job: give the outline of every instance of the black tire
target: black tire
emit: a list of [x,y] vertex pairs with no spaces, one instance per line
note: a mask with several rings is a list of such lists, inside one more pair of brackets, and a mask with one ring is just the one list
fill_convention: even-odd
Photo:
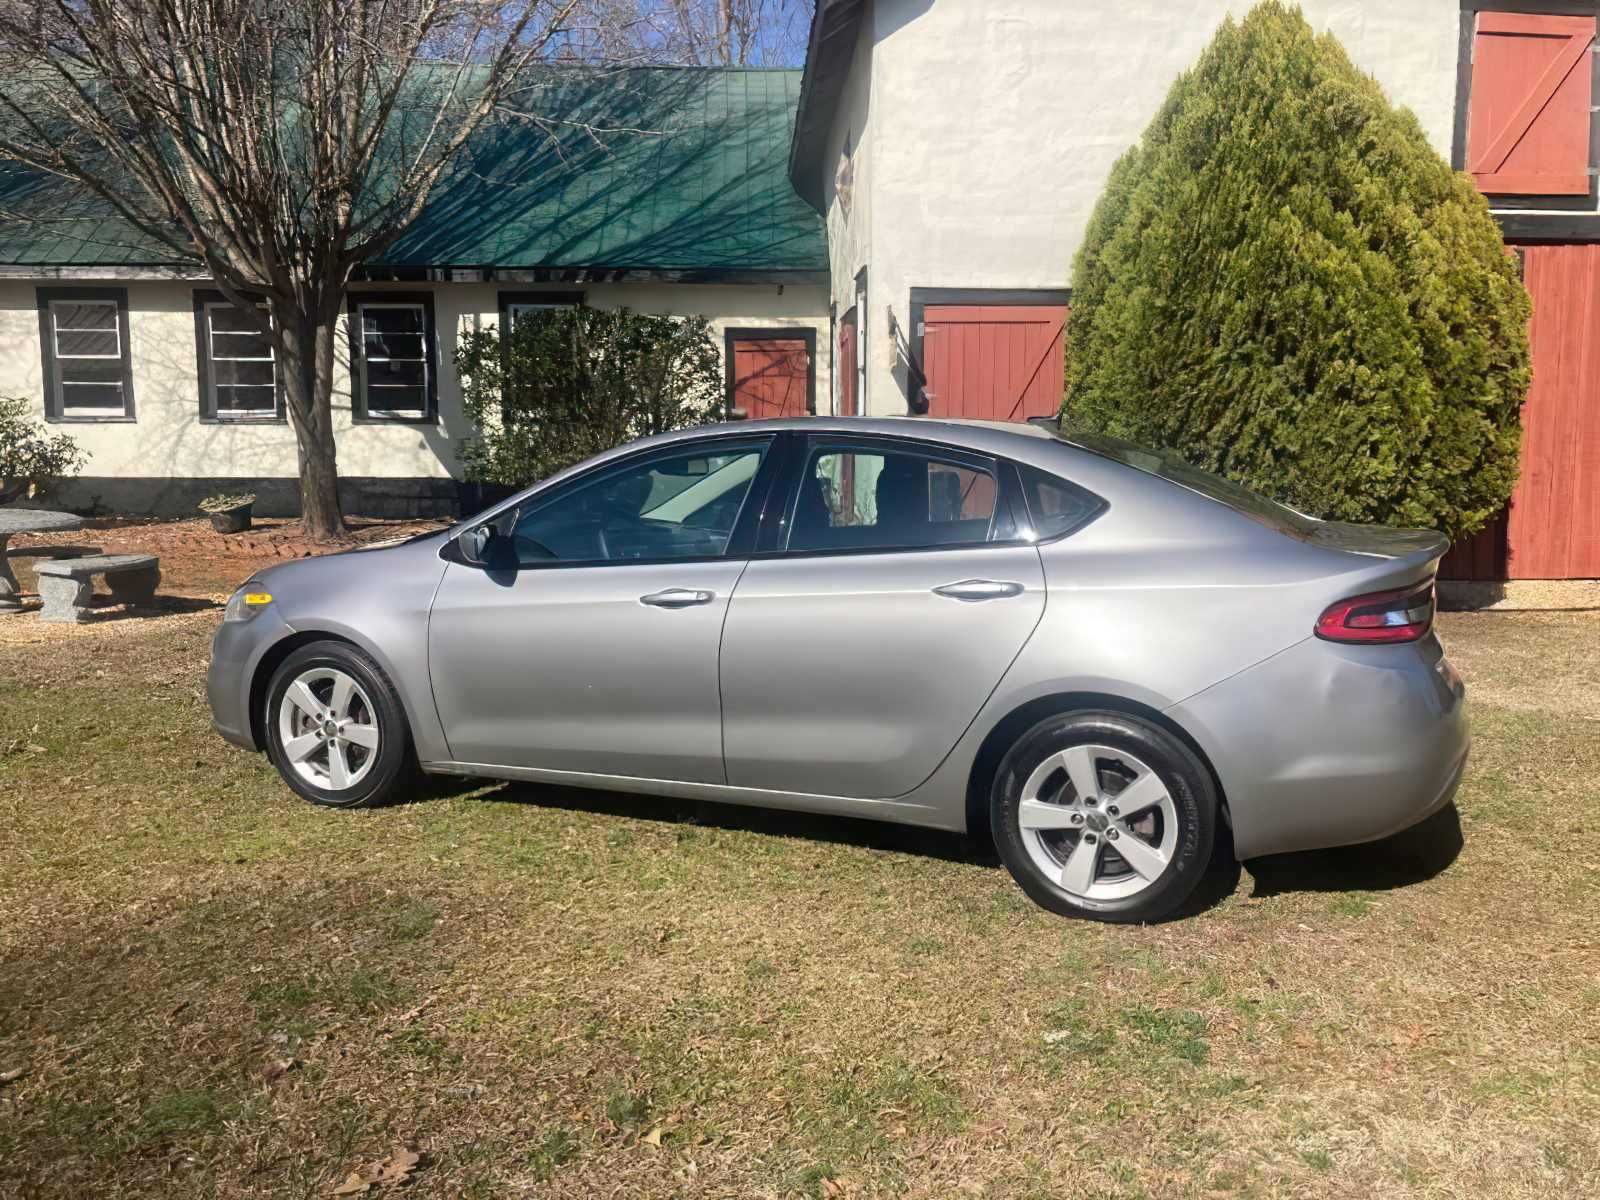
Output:
[[[992,787],[990,815],[997,852],[1017,883],[1037,904],[1056,913],[1119,923],[1151,922],[1169,916],[1187,900],[1206,873],[1216,836],[1217,796],[1209,771],[1185,742],[1159,726],[1138,717],[1107,711],[1087,711],[1050,716],[1036,724],[1015,743],[1000,764]],[[1175,844],[1164,871],[1135,895],[1113,900],[1072,894],[1045,873],[1025,842],[1019,815],[1023,789],[1035,771],[1051,757],[1072,747],[1093,744],[1129,753],[1156,773],[1172,801],[1177,827]],[[1104,800],[1106,807],[1117,797],[1108,788]],[[1101,870],[1118,861],[1105,856]],[[1084,833],[1051,833],[1064,839]],[[1103,850],[1115,849],[1115,843],[1105,842]]]
[[[394,686],[374,660],[361,649],[339,640],[310,643],[291,652],[275,671],[268,688],[264,723],[269,758],[289,787],[306,800],[321,806],[345,809],[379,806],[409,798],[421,778],[404,709]],[[291,684],[305,673],[320,667],[340,671],[354,679],[370,702],[372,722],[378,728],[378,747],[368,770],[351,786],[340,790],[319,786],[303,777],[287,760],[280,725],[280,713]]]

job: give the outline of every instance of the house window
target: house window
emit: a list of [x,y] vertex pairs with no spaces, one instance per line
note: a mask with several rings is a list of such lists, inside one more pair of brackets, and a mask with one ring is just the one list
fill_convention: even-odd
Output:
[[38,300],[47,419],[57,421],[122,421],[134,419],[126,289],[38,289]]
[[260,317],[240,309],[218,292],[197,292],[195,298],[196,331],[202,419],[222,421],[282,420],[284,416],[272,340],[258,322],[269,319],[265,305],[260,305]]
[[509,333],[520,318],[531,313],[553,308],[578,306],[584,302],[584,293],[577,291],[538,291],[534,292],[500,292],[498,299],[500,318],[500,329]]
[[387,293],[352,298],[349,318],[352,343],[351,353],[356,421],[433,421],[436,409],[437,373],[432,295]]
[[1499,11],[1472,3],[1463,14],[1462,69],[1459,73],[1456,165],[1471,172],[1481,191],[1491,196],[1531,198],[1542,207],[1571,205],[1570,197],[1585,197],[1594,204],[1591,117],[1597,67],[1592,54],[1597,22],[1592,11],[1586,15]]

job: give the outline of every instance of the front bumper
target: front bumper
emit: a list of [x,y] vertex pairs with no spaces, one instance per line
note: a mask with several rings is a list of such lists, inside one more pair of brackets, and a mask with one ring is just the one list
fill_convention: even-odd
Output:
[[1167,714],[1196,737],[1217,771],[1229,808],[1238,858],[1379,840],[1416,824],[1451,802],[1464,771],[1470,743],[1463,686],[1445,662],[1438,640],[1431,635],[1418,643],[1400,646],[1349,646],[1310,638],[1174,707]]
[[211,709],[213,728],[228,741],[244,749],[257,751],[263,748],[258,742],[251,718],[251,686],[261,660],[271,647],[294,630],[278,616],[274,607],[269,608],[247,621],[223,621],[213,638],[210,666],[207,673],[207,697]]

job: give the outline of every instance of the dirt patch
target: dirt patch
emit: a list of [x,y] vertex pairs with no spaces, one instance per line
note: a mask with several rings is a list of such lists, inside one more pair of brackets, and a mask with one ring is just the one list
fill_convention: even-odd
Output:
[[206,598],[225,597],[250,573],[277,560],[327,553],[443,527],[447,523],[436,520],[351,520],[347,537],[330,543],[307,540],[299,521],[279,519],[260,520],[247,532],[231,535],[216,534],[206,518],[173,520],[112,518],[89,520],[81,531],[63,533],[16,535],[9,549],[11,566],[25,592],[36,592],[34,565],[50,551],[64,546],[97,547],[109,554],[152,553],[161,557],[161,595]]

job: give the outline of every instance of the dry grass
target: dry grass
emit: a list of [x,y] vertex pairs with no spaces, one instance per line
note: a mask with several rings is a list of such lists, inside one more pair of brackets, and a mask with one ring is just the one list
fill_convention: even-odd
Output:
[[208,731],[201,681],[213,611],[45,635],[28,616],[0,622],[0,1069],[27,1072],[0,1087],[0,1195],[317,1196],[403,1142],[426,1152],[412,1189],[423,1196],[564,1196],[1535,1197],[1600,1195],[1600,689],[1600,615],[1447,616],[1442,633],[1474,692],[1477,755],[1455,812],[1381,846],[1217,869],[1203,912],[1164,926],[1126,930],[1062,921],[1032,908],[991,859],[953,838],[838,821],[527,787],[483,787],[377,813],[325,814],[295,800],[260,759],[230,749]]

